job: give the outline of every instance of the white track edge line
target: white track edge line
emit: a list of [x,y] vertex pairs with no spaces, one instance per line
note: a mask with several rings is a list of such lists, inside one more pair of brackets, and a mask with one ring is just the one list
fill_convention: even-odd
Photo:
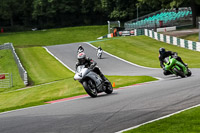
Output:
[[192,109],[196,107],[199,107],[200,105],[200,104],[196,105],[195,105],[191,107],[181,110],[176,112],[162,117],[149,121],[143,123],[129,128],[116,132],[114,133],[122,133],[126,131],[134,129],[147,124],[157,121],[163,119],[167,118],[173,115],[178,114],[184,111],[186,111],[190,109]]
[[[116,56],[109,53],[105,51],[102,51],[105,53],[120,60],[132,65],[142,68],[149,69],[159,69],[157,68],[152,68],[138,65],[128,61]],[[97,48],[88,42],[83,42],[85,43],[96,49],[97,49]]]
[[74,73],[76,72],[73,70],[59,59],[52,53],[49,51],[47,47],[42,47],[46,49],[45,50],[57,60],[63,65],[67,68]]

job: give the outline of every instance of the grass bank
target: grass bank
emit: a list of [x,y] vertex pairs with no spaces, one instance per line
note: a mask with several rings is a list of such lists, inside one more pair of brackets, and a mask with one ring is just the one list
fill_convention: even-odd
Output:
[[193,34],[185,36],[179,37],[186,40],[196,41],[194,42],[199,42],[199,33],[195,33],[197,34]]
[[6,49],[4,50],[0,50],[0,73],[8,73],[12,74],[13,82],[13,87],[9,88],[0,88],[0,92],[2,92],[8,90],[13,90],[15,89],[24,87],[24,84],[20,76],[17,65],[16,64],[12,53],[11,50]]
[[118,39],[112,39],[104,41],[98,42],[93,42],[92,44],[96,46],[100,46],[106,51],[112,54],[129,61],[139,65],[144,66],[156,68],[160,68],[159,59],[158,60],[159,53],[158,51],[160,47],[164,47],[167,50],[173,51],[178,53],[178,54],[183,60],[183,61],[187,63],[190,68],[200,68],[200,64],[199,60],[200,56],[200,52],[194,51],[179,47],[152,39],[150,37],[142,36],[134,36],[132,37],[121,37]]
[[0,34],[0,44],[6,43],[8,42],[12,42],[15,47],[24,47],[39,46],[43,46],[61,44],[65,44],[79,42],[83,42],[96,40],[99,37],[103,35],[107,34],[107,26],[105,25],[103,26],[91,26],[71,27],[65,28],[51,29],[35,31],[20,32],[12,33],[6,33]]
[[148,124],[132,130],[123,133],[199,133],[200,131],[199,121],[200,115],[200,107],[197,107],[183,112],[161,120]]
[[23,65],[27,71],[29,78],[29,84],[32,85],[36,85],[50,82],[54,81],[68,78],[73,76],[73,73],[67,69],[44,49],[43,47],[31,47],[29,48],[17,48],[16,51]]
[[[78,81],[74,81],[72,77],[62,80],[49,84],[33,87],[27,89],[10,92],[8,92],[0,93],[0,112],[2,112],[16,109],[45,104],[44,102],[64,98],[75,96],[83,94],[86,94],[82,86]],[[116,84],[116,88],[123,86],[131,85],[155,80],[157,79],[147,76],[106,76],[112,83],[115,82]]]

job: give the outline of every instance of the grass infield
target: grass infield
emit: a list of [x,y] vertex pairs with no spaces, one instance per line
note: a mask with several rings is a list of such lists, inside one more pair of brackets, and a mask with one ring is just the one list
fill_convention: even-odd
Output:
[[112,54],[129,61],[139,65],[144,66],[156,68],[160,68],[159,60],[158,57],[159,56],[159,52],[158,52],[160,47],[164,47],[167,50],[173,51],[178,53],[178,54],[182,59],[185,63],[187,63],[190,68],[200,68],[200,64],[199,60],[200,56],[200,52],[194,51],[176,46],[162,42],[149,38],[151,37],[143,36],[135,36],[131,37],[121,37],[118,39],[112,39],[104,41],[91,43],[96,46],[96,47],[101,46],[103,50],[104,50]]

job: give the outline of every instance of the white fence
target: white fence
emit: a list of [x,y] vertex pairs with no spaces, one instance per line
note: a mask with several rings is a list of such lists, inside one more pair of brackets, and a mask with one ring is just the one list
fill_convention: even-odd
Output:
[[14,56],[15,61],[18,67],[19,72],[21,77],[24,82],[25,85],[28,85],[28,76],[26,71],[22,65],[19,59],[19,58],[16,53],[12,43],[6,43],[2,45],[0,45],[0,50],[3,49],[11,49],[12,52]]
[[6,73],[0,73],[0,88],[9,88],[13,86],[13,83],[12,74]]
[[155,32],[151,30],[145,29],[144,31],[144,35],[147,36],[151,37],[152,38],[166,43],[178,46],[192,50],[197,51],[199,51],[200,53],[200,42],[197,42],[186,40],[179,38],[167,35],[161,34],[157,32]]

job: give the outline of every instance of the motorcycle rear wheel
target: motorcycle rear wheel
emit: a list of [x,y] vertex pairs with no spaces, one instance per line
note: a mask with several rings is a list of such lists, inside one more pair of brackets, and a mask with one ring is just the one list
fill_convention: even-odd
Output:
[[83,85],[85,90],[90,96],[94,98],[95,97],[97,97],[97,91],[96,86],[93,80],[89,79],[85,81],[84,80]]

